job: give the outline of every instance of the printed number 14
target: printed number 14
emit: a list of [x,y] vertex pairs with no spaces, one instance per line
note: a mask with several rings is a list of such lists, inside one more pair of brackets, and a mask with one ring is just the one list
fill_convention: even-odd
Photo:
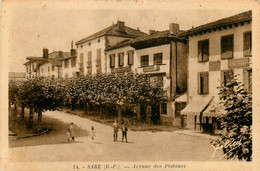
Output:
[[77,165],[73,165],[73,169],[80,169],[78,165],[76,164]]

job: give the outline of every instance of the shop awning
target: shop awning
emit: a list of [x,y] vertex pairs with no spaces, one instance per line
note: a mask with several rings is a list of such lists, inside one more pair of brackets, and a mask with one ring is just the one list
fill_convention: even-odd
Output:
[[213,117],[217,117],[221,116],[226,113],[225,109],[222,103],[221,105],[220,102],[218,99],[214,98],[207,108],[203,113],[202,116]]
[[198,99],[191,101],[180,113],[183,115],[198,115],[205,110],[205,109],[209,104],[212,101],[213,97],[207,97],[209,98]]

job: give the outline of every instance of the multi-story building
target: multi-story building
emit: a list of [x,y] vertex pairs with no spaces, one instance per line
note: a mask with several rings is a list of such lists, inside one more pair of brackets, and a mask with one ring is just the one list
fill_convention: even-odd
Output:
[[127,72],[142,73],[152,75],[151,79],[155,82],[162,85],[167,92],[168,100],[157,105],[148,106],[141,104],[137,113],[138,119],[145,120],[149,122],[152,116],[154,122],[161,122],[164,124],[172,125],[175,117],[175,113],[177,113],[175,106],[179,106],[174,100],[177,95],[186,92],[187,74],[187,44],[185,38],[177,36],[182,32],[179,29],[179,25],[172,23],[169,30],[160,32],[151,30],[149,35],[142,36],[138,38],[120,42],[114,46],[106,48],[107,62],[107,69],[108,73],[120,73]]
[[117,24],[114,24],[94,34],[76,42],[78,59],[79,69],[79,75],[90,75],[103,73],[107,73],[107,67],[106,61],[107,63],[107,57],[104,51],[105,49],[125,40],[133,39],[142,36],[147,35],[139,30],[140,29],[135,29],[125,26],[125,23],[121,21],[118,21]]
[[43,51],[43,57],[28,57],[25,59],[30,60],[24,64],[26,68],[26,77],[27,79],[37,77],[39,76],[51,78],[62,78],[62,60],[67,58],[70,56],[70,52],[54,51],[53,52],[49,54],[49,52],[47,48],[44,48]]
[[237,80],[245,84],[246,89],[250,89],[252,81],[251,76],[252,72],[250,63],[252,44],[251,36],[252,24],[252,15],[251,10],[243,13],[193,28],[185,33],[188,37],[189,41],[188,70],[188,106],[180,113],[187,116],[187,127],[191,129],[207,131],[211,132],[217,130],[219,126],[216,117],[221,115],[224,109],[220,106],[216,108],[219,104],[218,89],[217,87],[228,82],[232,75],[238,75]]

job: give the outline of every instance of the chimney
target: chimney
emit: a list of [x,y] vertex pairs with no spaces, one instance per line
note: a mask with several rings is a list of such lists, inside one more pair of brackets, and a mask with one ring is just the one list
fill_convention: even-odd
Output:
[[118,20],[117,25],[117,31],[121,32],[125,32],[125,23],[121,21]]
[[179,25],[179,24],[174,23],[170,23],[169,26],[170,34],[176,35],[177,34],[180,32]]
[[63,51],[59,51],[58,53],[58,57],[61,58],[63,58]]
[[47,48],[43,48],[43,59],[48,59],[49,51]]
[[71,43],[71,47],[70,54],[71,56],[75,56],[76,55],[76,51],[77,50],[73,49],[73,40]]
[[154,30],[149,30],[149,35],[155,34],[157,32]]

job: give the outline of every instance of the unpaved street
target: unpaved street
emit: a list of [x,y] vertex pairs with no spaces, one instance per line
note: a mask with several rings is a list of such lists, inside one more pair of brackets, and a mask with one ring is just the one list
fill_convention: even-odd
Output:
[[207,161],[218,160],[222,153],[218,150],[213,160],[211,157],[214,150],[210,143],[210,139],[170,132],[150,132],[128,131],[128,139],[129,143],[121,143],[121,130],[119,133],[118,142],[113,142],[113,131],[112,127],[95,122],[88,119],[58,111],[44,113],[46,116],[61,120],[66,123],[74,122],[79,127],[84,130],[89,131],[91,126],[95,126],[96,136],[95,142],[88,136],[80,137],[76,137],[76,142],[72,143],[66,143],[46,145],[31,146],[10,148],[11,161],[87,161]]

